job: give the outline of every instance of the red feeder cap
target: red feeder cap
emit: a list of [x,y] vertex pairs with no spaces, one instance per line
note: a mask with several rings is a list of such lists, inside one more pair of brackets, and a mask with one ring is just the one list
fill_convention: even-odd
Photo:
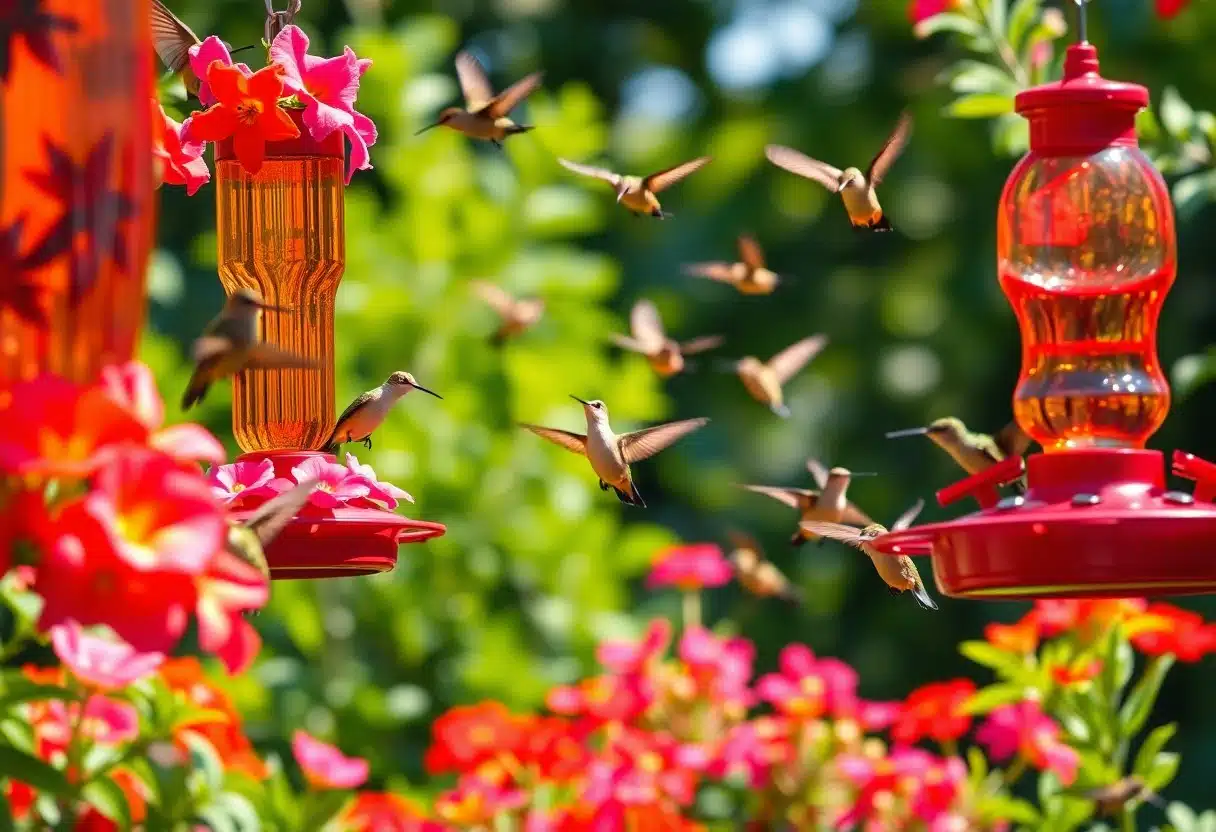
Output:
[[1087,155],[1108,145],[1136,145],[1135,118],[1137,112],[1149,105],[1148,89],[1140,85],[1107,80],[1100,76],[1097,49],[1090,43],[1079,43],[1067,47],[1062,80],[1021,91],[1015,98],[1015,110],[1030,121],[1030,146],[1032,151],[1050,155]]

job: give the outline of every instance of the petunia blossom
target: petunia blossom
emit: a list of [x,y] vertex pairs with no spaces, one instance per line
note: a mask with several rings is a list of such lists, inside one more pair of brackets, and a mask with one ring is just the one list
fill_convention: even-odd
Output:
[[367,760],[345,756],[338,748],[320,741],[298,729],[292,736],[292,748],[293,754],[306,780],[315,788],[357,788],[365,782],[370,771]]
[[837,659],[817,659],[809,647],[798,643],[784,647],[779,656],[779,673],[764,674],[757,682],[756,693],[781,713],[799,719],[814,719],[824,714],[851,716],[859,710],[856,696],[857,674],[851,667]]
[[69,620],[51,629],[52,646],[59,659],[82,681],[103,689],[124,687],[154,672],[165,659],[164,653],[156,652],[141,653],[125,642],[85,632],[76,620]]
[[948,743],[956,741],[970,729],[971,718],[962,708],[976,691],[975,683],[968,679],[957,679],[950,681],[925,685],[913,691],[907,698],[891,730],[891,736],[898,743],[910,745],[928,737],[938,743]]
[[320,508],[339,508],[351,501],[369,496],[372,487],[366,477],[353,473],[350,469],[317,455],[290,469],[296,483],[302,483],[314,478],[318,484],[309,496],[309,503]]
[[674,586],[686,592],[704,588],[722,586],[730,581],[732,574],[731,566],[717,545],[705,543],[670,547],[661,551],[656,555],[652,569],[646,580],[647,587],[653,589],[665,586]]
[[411,503],[415,502],[414,498],[407,492],[388,482],[378,479],[373,468],[367,464],[360,464],[355,456],[348,452],[346,456],[346,466],[354,475],[363,477],[368,482],[369,490],[366,500],[383,505],[387,510],[395,509],[402,500]]
[[164,427],[164,408],[162,399],[150,369],[143,362],[131,361],[124,364],[104,366],[101,375],[101,387],[110,399],[125,409],[148,430],[147,444],[152,448],[161,451],[180,461],[189,462],[206,462],[216,466],[227,457],[223,445],[207,430],[200,425],[189,423]]
[[501,703],[489,701],[473,705],[452,707],[432,724],[432,744],[424,754],[424,766],[430,774],[476,770],[482,764],[505,755],[514,755],[524,739],[524,720],[508,711]]
[[617,674],[630,674],[644,672],[654,662],[658,661],[666,651],[671,641],[672,627],[670,622],[663,618],[657,618],[650,621],[642,638],[636,641],[616,640],[605,640],[598,645],[596,653],[597,660],[608,670]]
[[208,472],[207,479],[213,496],[231,508],[244,502],[273,497],[277,492],[269,485],[275,478],[273,461],[267,458],[256,462],[242,461],[224,465],[214,466]]
[[1043,711],[1037,702],[1028,700],[995,708],[976,734],[976,741],[986,747],[994,760],[1003,761],[1018,755],[1039,770],[1052,770],[1063,784],[1070,785],[1075,779],[1079,762],[1078,752],[1059,740],[1060,731],[1058,725]]
[[190,140],[188,133],[188,117],[185,123],[179,123],[167,114],[159,102],[154,100],[156,111],[154,115],[154,127],[153,158],[158,161],[159,181],[164,184],[185,186],[187,195],[193,196],[200,187],[210,181],[210,171],[203,156],[205,143]]
[[191,71],[200,79],[199,101],[206,108],[217,102],[209,84],[207,72],[213,61],[219,61],[222,65],[233,67],[247,77],[253,73],[245,63],[234,63],[227,47],[221,39],[213,35],[196,44],[192,45],[188,51],[189,64]]
[[341,56],[324,58],[308,55],[309,38],[298,26],[288,25],[279,32],[270,46],[270,59],[283,67],[285,89],[294,93],[305,106],[301,120],[313,138],[319,142],[337,130],[343,132],[351,145],[346,180],[348,184],[355,171],[372,168],[368,148],[377,140],[376,128],[372,120],[354,109],[361,76],[371,64],[370,60],[358,60],[348,45]]
[[212,560],[206,572],[197,581],[199,644],[202,649],[218,656],[231,674],[243,672],[250,664],[260,648],[261,640],[257,632],[244,616],[246,612],[257,610],[264,606],[269,597],[268,579],[262,572],[228,551],[221,551]]
[[206,110],[194,113],[188,135],[190,139],[216,142],[231,138],[235,155],[247,173],[255,176],[265,161],[266,143],[296,138],[300,131],[288,113],[279,106],[279,99],[283,92],[282,67],[272,64],[248,76],[236,69],[215,61],[207,69],[207,80],[218,102]]

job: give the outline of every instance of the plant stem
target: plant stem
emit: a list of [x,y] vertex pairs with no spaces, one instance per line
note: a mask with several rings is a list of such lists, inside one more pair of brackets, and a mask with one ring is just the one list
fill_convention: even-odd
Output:
[[1005,771],[1003,778],[1004,783],[1008,786],[1014,785],[1022,776],[1025,772],[1027,765],[1025,758],[1020,753],[1012,765]]
[[692,627],[697,627],[701,626],[701,601],[699,592],[694,590],[684,592],[682,602],[682,606],[683,628],[686,630]]
[[942,742],[941,746],[944,756],[949,757],[957,757],[959,754],[958,746],[956,741],[952,739],[949,739]]

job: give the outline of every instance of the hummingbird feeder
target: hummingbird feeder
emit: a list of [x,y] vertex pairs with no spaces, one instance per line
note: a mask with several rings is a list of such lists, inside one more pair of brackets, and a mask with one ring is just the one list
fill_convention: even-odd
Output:
[[[1201,594],[1216,590],[1216,465],[1176,450],[1171,461],[1174,474],[1195,481],[1194,493],[1168,488],[1163,453],[1143,447],[1168,414],[1170,392],[1155,351],[1159,312],[1177,271],[1174,218],[1166,183],[1137,145],[1134,116],[1149,103],[1143,86],[1109,81],[1098,75],[1097,50],[1085,40],[1083,24],[1080,42],[1067,48],[1062,81],[1022,91],[1016,98],[1016,111],[1030,121],[1030,149],[1008,178],[998,209],[998,268],[1000,283],[1018,319],[1022,341],[1022,369],[1013,402],[1017,424],[1044,449],[1025,461],[1018,455],[936,493],[942,506],[973,496],[983,509],[956,520],[917,527],[877,537],[873,546],[889,555],[930,555],[939,591],[954,597],[1023,598]],[[997,488],[1020,478],[1025,470],[1028,486],[1024,495],[999,497]]]
[[[274,369],[240,373],[233,378],[233,431],[243,454],[237,462],[272,461],[277,477],[290,478],[292,468],[313,457],[335,458],[322,450],[334,426],[334,322],[336,293],[345,268],[344,167],[344,133],[336,130],[318,142],[302,126],[299,109],[288,111],[300,130],[297,138],[266,143],[265,161],[256,174],[249,174],[235,156],[232,138],[215,145],[218,270],[227,295],[242,287],[256,289],[269,303],[285,309],[262,316],[262,338],[268,342],[316,362],[316,369]],[[292,520],[265,552],[273,579],[341,577],[386,572],[396,565],[398,544],[416,542],[444,534],[444,525],[410,519],[382,509],[341,507],[314,513],[308,510]],[[268,12],[267,42],[300,10],[296,1],[288,12]],[[233,519],[242,520],[252,511],[233,511]]]
[[107,3],[80,3],[73,0],[40,0],[7,6],[0,14],[0,149],[0,388],[49,372],[82,384],[96,380],[103,366],[131,359],[144,315],[145,264],[155,224],[151,156],[152,116],[148,103],[153,91],[151,34],[146,24],[146,0],[113,0]]

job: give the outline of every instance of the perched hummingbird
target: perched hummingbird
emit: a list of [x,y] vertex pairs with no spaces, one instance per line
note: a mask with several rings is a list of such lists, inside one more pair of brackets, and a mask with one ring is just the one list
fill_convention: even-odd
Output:
[[[910,590],[923,608],[936,610],[937,606],[926,590],[913,560],[906,556],[889,556],[881,553],[869,545],[869,541],[888,532],[887,528],[875,522],[859,529],[854,526],[821,522],[802,522],[804,533],[837,540],[860,549],[869,557],[879,575],[894,594]],[[920,500],[897,519],[890,530],[899,531],[909,527],[924,506],[923,500]]]
[[720,346],[724,339],[716,335],[698,337],[682,344],[666,337],[659,314],[654,304],[647,300],[639,300],[632,308],[630,318],[632,337],[613,333],[612,340],[620,347],[643,355],[661,377],[666,378],[679,373],[685,368],[684,356],[697,354]]
[[1095,814],[1099,817],[1111,817],[1117,815],[1125,805],[1134,800],[1148,802],[1164,811],[1167,805],[1164,800],[1153,791],[1141,777],[1132,774],[1106,786],[1087,791],[1082,796],[1086,799],[1093,801],[1097,804]]
[[655,426],[616,436],[611,429],[606,405],[600,400],[586,401],[574,395],[570,396],[583,405],[588,431],[587,435],[529,424],[521,424],[524,428],[575,453],[586,456],[598,477],[601,490],[614,490],[621,502],[645,508],[645,503],[635,487],[631,477],[630,465],[648,458],[667,448],[679,439],[707,424],[708,418],[689,419]]
[[790,540],[791,545],[800,546],[809,541],[819,540],[817,536],[807,534],[801,525],[804,521],[816,521],[864,526],[875,522],[847,498],[847,489],[853,477],[870,475],[838,467],[825,472],[817,460],[808,460],[808,467],[816,481],[819,490],[757,485],[744,485],[745,489],[774,499],[800,512],[800,524]]
[[337,453],[340,445],[349,442],[362,442],[368,450],[372,448],[371,434],[383,423],[392,407],[413,388],[442,399],[438,394],[418,384],[410,373],[398,371],[392,373],[383,384],[358,396],[339,416],[326,446],[331,453]]
[[[194,32],[159,0],[151,0],[150,19],[154,48],[163,64],[172,72],[180,75],[188,96],[198,98],[201,82],[189,65],[189,48],[202,42]],[[234,54],[248,48],[233,49],[226,43],[230,53]]]
[[227,550],[258,570],[269,579],[270,573],[264,551],[287,524],[303,507],[320,481],[313,479],[299,484],[287,491],[279,494],[257,508],[243,523],[229,522],[226,543]]
[[720,261],[690,264],[684,267],[686,274],[733,285],[740,293],[747,295],[769,295],[779,283],[779,276],[766,267],[763,251],[753,237],[743,234],[737,240],[740,257],[740,262],[729,263]]
[[761,548],[753,538],[740,532],[731,532],[729,536],[733,548],[730,554],[730,558],[735,567],[739,581],[746,591],[760,598],[775,597],[793,604],[801,604],[803,600],[801,593],[775,565],[765,557]]
[[659,219],[671,218],[671,214],[663,211],[656,195],[698,170],[712,160],[710,156],[703,156],[645,177],[618,174],[608,170],[576,163],[561,158],[557,159],[561,165],[574,173],[603,180],[612,185],[616,192],[616,201],[636,215],[646,214]]
[[418,131],[417,135],[439,126],[445,126],[472,138],[489,140],[500,149],[506,137],[532,130],[532,126],[519,125],[509,118],[509,113],[541,84],[543,72],[532,73],[496,95],[480,62],[470,52],[462,51],[456,55],[455,62],[458,78],[466,104],[465,108],[453,106],[442,110],[436,122]]
[[490,341],[496,346],[501,346],[506,340],[522,333],[537,323],[544,313],[545,302],[538,298],[515,298],[499,287],[485,281],[475,280],[470,285],[483,301],[493,309],[500,319],[501,325]]
[[259,340],[259,324],[263,310],[288,311],[283,307],[267,305],[256,290],[241,287],[228,297],[222,311],[206,328],[203,333],[193,344],[192,353],[195,366],[182,401],[182,409],[187,410],[204,397],[211,383],[247,369],[313,368],[317,366],[315,361],[290,353]]
[[728,365],[730,371],[738,374],[748,392],[758,401],[766,405],[776,414],[787,419],[791,413],[784,403],[782,386],[809,363],[828,343],[827,335],[814,335],[799,341],[774,356],[766,363],[750,355]]
[[[926,436],[950,455],[959,466],[972,475],[980,472],[1012,455],[1022,456],[1027,452],[1032,441],[1022,430],[1016,421],[1011,422],[994,436],[970,432],[960,419],[952,417],[938,418],[926,426],[890,432],[886,434],[886,438],[900,438],[910,436]],[[1026,483],[1019,481],[1012,485],[1020,492],[1024,492]]]
[[890,232],[891,228],[875,191],[901,152],[910,133],[912,122],[909,113],[903,113],[893,131],[872,161],[864,175],[858,168],[850,167],[842,171],[824,162],[812,158],[792,149],[777,145],[767,145],[765,153],[770,162],[790,172],[817,182],[833,192],[840,194],[853,228]]

